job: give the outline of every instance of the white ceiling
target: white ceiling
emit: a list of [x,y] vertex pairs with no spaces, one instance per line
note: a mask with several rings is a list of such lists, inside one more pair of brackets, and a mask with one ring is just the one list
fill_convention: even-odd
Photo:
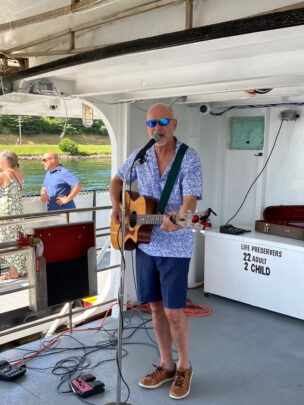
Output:
[[243,90],[257,88],[274,88],[277,97],[299,94],[303,95],[304,71],[304,26],[300,26],[277,30],[219,39],[174,47],[129,54],[82,64],[28,78],[15,84],[15,91],[29,87],[29,82],[40,77],[47,77],[56,83],[56,87],[63,91],[70,96],[76,96],[98,98],[108,101],[117,102],[163,97],[190,96],[196,96],[196,100],[207,102],[213,102],[230,99],[233,101],[240,98],[240,91],[249,100],[251,96],[245,94]]
[[[32,81],[47,76],[70,101],[72,111],[82,105],[75,99],[81,98],[108,103],[115,103],[150,99],[187,96],[181,102],[192,103],[208,102],[217,105],[229,105],[253,103],[301,101],[304,93],[304,25],[270,31],[266,31],[173,47],[134,53],[99,60],[32,76],[14,83],[14,93],[0,97],[0,105],[5,106],[3,111],[14,111],[14,105],[20,114],[28,106],[44,115],[43,108],[48,106],[49,96],[31,95],[20,99],[20,93],[27,93]],[[107,25],[100,31],[95,31],[78,42],[78,46],[89,46],[103,40],[112,38],[118,40],[121,33],[131,33],[131,38],[141,36],[166,32],[165,24],[167,20],[167,32],[185,24],[185,2],[181,0],[166,7],[132,17],[132,25],[129,19],[120,20]],[[29,25],[22,28],[4,30],[4,37],[0,36],[1,47],[12,47],[37,36],[37,29],[40,28],[43,36],[52,31],[61,30],[73,24],[80,24],[107,15],[112,15],[127,9],[159,2],[159,1],[125,0],[96,0],[95,7],[79,13],[67,15],[42,23]],[[71,4],[70,0],[38,1],[7,0],[7,13],[0,9],[0,24],[56,8]],[[228,18],[241,14],[250,15],[266,8],[263,2],[259,0],[254,3],[244,0],[241,6],[237,7],[238,2],[230,0],[230,6],[234,4],[235,14],[229,9]],[[209,12],[209,21],[215,18],[214,10],[210,8],[211,0],[194,0],[194,20],[198,21],[196,14],[203,15],[202,10]],[[266,95],[249,96],[245,89],[274,88]],[[283,0],[269,0],[268,7],[279,7],[301,2]],[[222,0],[212,0],[214,7],[219,6],[218,15],[223,19],[223,10],[227,10],[226,2]],[[34,65],[59,57],[50,56],[43,58],[35,58],[30,62]],[[39,50],[53,47],[50,42],[31,47]],[[39,102],[45,107],[37,108]],[[54,47],[65,48],[66,44]],[[24,36],[19,36],[25,30]]]
[[[164,7],[174,4],[182,5],[185,1],[169,0],[82,0],[74,5],[72,0],[39,0],[34,1],[26,0],[5,0],[6,7],[0,7],[0,49],[4,52],[15,48],[19,48],[16,52],[43,51],[58,49],[63,43],[65,49],[69,39],[67,34],[56,39],[51,39],[50,37],[64,31],[71,30],[75,32],[76,36],[76,48],[78,43],[83,43],[82,38],[89,32],[94,31],[102,26],[112,24],[117,20],[122,21],[121,18],[126,19],[130,16],[139,14],[143,16],[145,10],[142,6],[146,6],[153,11],[153,7]],[[97,42],[89,40],[84,46],[99,45],[106,45],[110,42],[103,39],[105,38],[100,38]],[[47,41],[40,44],[30,45],[34,41],[38,41],[49,36]],[[39,20],[34,21],[33,18],[38,18],[41,13],[49,13],[44,16],[40,16]],[[29,21],[21,21],[21,20],[29,17]],[[159,27],[159,33],[162,33],[163,28]],[[131,25],[129,24],[130,31],[132,31]],[[1,26],[1,24],[7,24],[7,26]],[[50,12],[55,13],[50,16]],[[140,36],[140,32],[136,33]]]
[[[181,30],[186,27],[186,4],[190,1],[182,0],[83,0],[73,3],[77,0],[3,0],[0,10],[0,50],[7,52],[17,48],[17,53],[23,52],[36,51],[44,52],[60,48],[67,49],[69,41],[68,35],[61,36],[55,39],[50,37],[68,30],[75,31],[75,48],[82,47],[104,45]],[[193,27],[203,26],[252,16],[284,9],[288,7],[296,7],[303,6],[303,2],[299,0],[257,0],[241,0],[193,0],[192,23]],[[45,38],[49,40],[38,44],[36,42]],[[36,61],[30,61],[30,65],[38,63]],[[40,13],[48,13],[42,17]],[[93,34],[97,29],[98,35]]]

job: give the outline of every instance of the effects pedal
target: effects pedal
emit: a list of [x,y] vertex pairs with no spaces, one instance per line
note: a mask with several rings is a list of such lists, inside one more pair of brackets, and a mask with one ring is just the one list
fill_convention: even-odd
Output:
[[0,380],[11,381],[21,376],[26,372],[26,368],[25,365],[19,366],[9,364],[7,361],[3,360],[1,361],[0,362]]
[[105,386],[103,382],[96,380],[96,377],[91,374],[87,374],[89,375],[84,375],[75,379],[71,380],[70,383],[71,388],[75,395],[76,395],[82,398],[86,398],[93,395],[104,392],[105,391],[104,386]]

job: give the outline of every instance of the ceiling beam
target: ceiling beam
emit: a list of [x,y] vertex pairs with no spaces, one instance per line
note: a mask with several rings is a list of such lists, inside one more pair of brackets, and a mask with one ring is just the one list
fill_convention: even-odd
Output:
[[113,0],[83,0],[79,2],[72,1],[71,5],[62,7],[56,9],[41,13],[28,17],[20,19],[6,23],[0,24],[0,30],[8,30],[14,28],[18,28],[24,26],[31,25],[35,23],[46,21],[52,19],[66,15],[75,13],[81,11],[87,10],[94,7],[99,6],[103,6],[113,2]]
[[[24,18],[12,21],[6,23],[0,24],[0,30],[8,30],[34,24],[37,23],[64,16],[65,15],[71,14],[83,11],[100,6],[105,6],[113,2],[113,0],[71,0],[71,5],[62,7],[52,10],[34,15]],[[262,15],[269,14],[275,12],[285,11],[304,7],[304,2],[299,2],[287,6],[278,8],[261,13],[255,15]],[[153,6],[154,2],[155,3],[159,3],[160,1],[155,0],[148,4]],[[192,4],[193,0],[182,0]],[[155,8],[160,7],[156,4],[155,4]],[[191,5],[189,8],[193,6]]]
[[44,37],[37,40],[31,41],[24,44],[13,47],[4,51],[7,54],[11,54],[14,52],[37,45],[38,45],[42,43],[47,42],[54,39],[70,34],[71,30],[69,28],[62,31]]
[[71,6],[66,6],[57,9],[42,13],[32,16],[13,21],[11,21],[7,23],[0,24],[0,31],[5,30],[9,30],[14,28],[18,28],[24,26],[48,20],[68,14],[71,12]]
[[[113,0],[72,0],[73,7],[73,11],[75,12],[85,10],[83,9],[93,8],[100,5],[102,6],[113,3]],[[115,0],[117,1],[119,0]]]
[[87,23],[74,26],[72,29],[67,29],[38,39],[30,42],[24,43],[15,47],[2,51],[9,54],[11,53],[37,45],[41,44],[60,37],[70,34],[70,32],[77,32],[90,29],[99,27],[104,24],[146,12],[159,8],[170,5],[174,3],[184,2],[186,0],[158,0],[143,6],[139,6],[122,12],[117,13],[107,17],[97,19]]
[[185,27],[186,29],[190,29],[193,28],[193,0],[186,0],[186,22]]
[[18,81],[24,79],[29,80],[33,77],[38,77],[43,75],[54,74],[55,71],[67,69],[83,64],[109,59],[114,57],[133,54],[155,50],[163,50],[167,48],[209,41],[221,38],[226,38],[259,32],[259,33],[286,28],[294,28],[298,26],[304,26],[304,8],[267,15],[242,19],[184,30],[177,32],[164,34],[148,38],[143,38],[97,49],[91,51],[69,56],[40,65],[34,66],[24,71],[11,74],[3,79],[3,86],[0,86],[0,93],[8,93],[12,91],[15,82],[18,86]]
[[95,28],[109,22],[117,21],[117,20],[136,15],[153,10],[166,6],[176,3],[181,3],[186,0],[159,0],[151,3],[126,10],[122,12],[119,12],[110,16],[97,19],[87,23],[77,25],[77,26],[73,27],[73,31],[77,32],[78,31],[86,30],[90,28]]
[[[26,58],[31,57],[46,56],[63,55],[67,55],[76,54],[84,52],[102,48],[104,47],[114,45],[112,44],[107,44],[105,45],[97,45],[85,47],[66,49],[55,50],[43,51],[38,51],[18,52],[13,54],[12,53],[10,58]],[[0,53],[0,58],[1,56],[1,51]]]
[[75,32],[71,31],[69,35],[69,49],[71,50],[75,49]]
[[[107,4],[111,4],[114,0],[84,0],[76,2],[72,0],[71,5],[59,8],[45,12],[41,13],[28,17],[6,23],[0,24],[0,30],[7,30],[15,28],[19,28],[25,26],[49,20],[71,14],[87,10],[92,8],[96,8],[100,6],[106,6]],[[153,3],[158,3],[161,1],[155,0],[148,4],[153,7]],[[155,4],[155,9],[159,5]]]

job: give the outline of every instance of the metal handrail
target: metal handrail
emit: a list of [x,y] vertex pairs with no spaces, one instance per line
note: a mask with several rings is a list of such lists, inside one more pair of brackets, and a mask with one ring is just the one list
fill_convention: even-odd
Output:
[[106,233],[102,234],[96,234],[96,237],[103,237],[111,235],[111,233]]
[[[0,221],[4,221],[6,220],[8,221],[12,219],[17,219],[26,218],[24,219],[33,218],[39,218],[48,216],[52,216],[62,214],[66,214],[68,215],[72,213],[78,213],[90,211],[96,211],[101,210],[112,209],[112,206],[98,206],[96,207],[92,207],[80,208],[61,210],[51,211],[36,213],[29,213],[9,216],[9,220],[7,216],[0,216]],[[3,225],[1,222],[1,226]]]
[[[30,213],[8,216],[0,216],[1,226],[12,225],[12,220],[17,219],[24,219],[26,223],[31,221],[31,219],[37,219],[39,218],[57,216],[62,214],[66,214],[68,224],[69,222],[69,215],[73,213],[79,213],[91,211],[107,210],[112,209],[112,206],[98,206],[94,207],[78,208],[65,210],[34,213]],[[67,317],[67,314],[59,315],[61,314],[55,314],[55,316],[47,317],[42,320],[18,327],[0,332],[0,337],[38,326],[51,321]],[[4,242],[3,245],[8,248],[2,251],[0,242],[0,257],[6,253],[11,253],[17,251],[28,250],[29,246],[22,246],[20,247],[16,246],[16,241],[11,242]],[[1,296],[34,288],[34,285],[27,285],[1,292],[0,295]],[[99,304],[73,311],[73,315],[80,314],[89,309],[100,307],[116,301],[115,299]],[[106,271],[121,267],[121,264],[117,264],[102,268],[97,270],[97,273]],[[96,237],[108,236],[111,233],[96,234]],[[108,229],[111,227],[106,227],[99,229],[102,230]],[[21,224],[22,220],[17,223]]]
[[[109,192],[109,188],[95,188],[97,189],[92,189],[86,190],[88,189],[82,189],[79,193],[79,195],[83,195],[92,193],[95,194],[97,193],[95,192]],[[39,194],[23,194],[22,197],[23,198],[40,197],[42,196]]]
[[[59,319],[68,317],[70,315],[68,314],[64,314],[60,315],[54,314],[56,315],[51,315],[47,317],[47,319],[42,320],[38,321],[34,321],[29,325],[25,325],[13,328],[0,332],[0,337],[15,333],[44,324],[51,321]],[[82,308],[78,310],[73,311],[73,315],[76,315],[84,312],[90,309],[100,307],[117,301],[116,299],[112,299],[112,300],[97,304],[87,307]]]

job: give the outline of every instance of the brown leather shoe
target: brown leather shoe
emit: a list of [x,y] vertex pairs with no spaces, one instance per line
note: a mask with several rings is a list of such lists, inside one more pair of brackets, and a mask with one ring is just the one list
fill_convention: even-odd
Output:
[[180,399],[184,398],[190,393],[190,389],[191,381],[193,373],[191,363],[189,369],[180,367],[176,369],[176,371],[175,376],[170,389],[169,396],[174,399]]
[[145,388],[156,388],[168,381],[172,381],[174,378],[176,370],[176,365],[174,362],[174,370],[170,371],[163,367],[164,365],[162,362],[158,367],[154,365],[155,369],[152,373],[149,374],[144,377],[139,381],[139,385]]

